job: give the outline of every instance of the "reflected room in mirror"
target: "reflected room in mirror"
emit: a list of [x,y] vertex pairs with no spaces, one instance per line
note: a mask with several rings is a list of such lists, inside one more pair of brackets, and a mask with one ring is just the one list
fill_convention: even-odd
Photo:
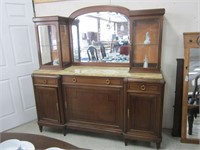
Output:
[[200,48],[191,48],[190,50],[189,65],[188,92],[188,113],[187,132],[187,138],[200,139],[200,119],[199,108],[200,90]]
[[56,33],[56,26],[52,25],[39,25],[38,28],[39,40],[41,52],[41,58],[42,64],[49,64],[58,65],[59,63],[59,59],[57,46]]
[[93,12],[84,14],[76,17],[73,22],[72,25],[73,52],[74,58],[74,62],[95,62],[116,63],[129,63],[129,42],[130,44],[129,37],[129,32],[130,30],[129,25],[129,21],[126,16],[120,13],[103,11],[104,12]]

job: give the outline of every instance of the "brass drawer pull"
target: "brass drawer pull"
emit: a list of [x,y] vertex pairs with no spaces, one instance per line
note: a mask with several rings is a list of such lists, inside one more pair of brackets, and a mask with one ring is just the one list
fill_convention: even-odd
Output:
[[106,79],[106,84],[109,85],[110,84],[110,80],[108,79]]
[[146,85],[143,85],[139,88],[143,91],[146,89],[145,86]]
[[47,84],[47,80],[43,80],[43,84]]
[[73,83],[77,82],[77,80],[74,76],[74,78],[72,78],[72,82],[75,82]]

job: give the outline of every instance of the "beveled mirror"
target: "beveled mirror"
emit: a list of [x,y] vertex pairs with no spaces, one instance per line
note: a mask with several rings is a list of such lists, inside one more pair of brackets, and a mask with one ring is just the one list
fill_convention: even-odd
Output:
[[200,144],[200,113],[199,115],[200,109],[199,105],[200,93],[200,33],[196,32],[197,33],[184,33],[184,50],[185,48],[184,57],[184,73],[183,90],[182,111],[182,123],[181,138],[181,142],[189,143]]
[[81,9],[77,11],[70,15],[71,21],[72,19],[71,25],[71,29],[72,45],[71,47],[73,51],[73,62],[79,64],[98,64],[98,65],[102,64],[106,66],[109,64],[113,64],[124,65],[128,66],[129,62],[129,53],[130,49],[129,46],[130,42],[129,39],[130,35],[130,31],[128,15],[128,9],[122,7],[114,6],[96,6],[92,7],[89,7]]

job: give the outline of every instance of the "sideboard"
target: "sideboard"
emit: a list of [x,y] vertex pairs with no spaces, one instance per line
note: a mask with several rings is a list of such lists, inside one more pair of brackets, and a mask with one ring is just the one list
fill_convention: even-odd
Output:
[[129,73],[128,67],[105,67],[83,66],[72,66],[62,70],[37,70],[32,74],[33,78],[38,118],[38,124],[41,131],[43,126],[62,128],[65,136],[67,129],[74,129],[100,133],[114,134],[115,135],[122,136],[125,140],[126,146],[129,139],[136,140],[140,140],[154,142],[157,144],[157,148],[159,149],[162,138],[162,118],[163,106],[164,86],[165,82],[162,75],[158,73]]
[[106,134],[111,134],[123,137],[126,146],[129,140],[139,140],[151,142],[155,142],[159,149],[162,139],[162,123],[164,88],[165,82],[162,74],[161,67],[162,35],[164,10],[165,8],[140,10],[130,10],[124,7],[118,6],[103,6],[93,6],[82,8],[73,12],[69,17],[54,16],[38,17],[32,18],[35,25],[40,69],[33,72],[32,76],[35,95],[39,129],[42,131],[44,126],[59,128],[63,130],[65,136],[68,130],[73,129]]

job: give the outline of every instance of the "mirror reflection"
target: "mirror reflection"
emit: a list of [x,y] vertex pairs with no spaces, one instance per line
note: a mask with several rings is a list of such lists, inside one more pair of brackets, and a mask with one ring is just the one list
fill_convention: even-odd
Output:
[[129,63],[129,42],[130,44],[129,37],[129,20],[122,14],[114,12],[96,12],[92,13],[89,13],[76,17],[73,23],[72,30],[73,46],[74,62],[100,62],[125,63]]
[[200,93],[200,48],[191,48],[190,50],[189,67],[189,71],[188,90],[188,114],[187,119],[188,117],[187,124],[187,138],[189,138],[200,139],[200,115],[199,113],[200,109],[199,105]]
[[56,34],[56,26],[52,25],[39,25],[38,27],[39,41],[40,45],[41,58],[42,64],[49,65],[59,65],[58,58],[59,58],[58,53],[57,45]]

